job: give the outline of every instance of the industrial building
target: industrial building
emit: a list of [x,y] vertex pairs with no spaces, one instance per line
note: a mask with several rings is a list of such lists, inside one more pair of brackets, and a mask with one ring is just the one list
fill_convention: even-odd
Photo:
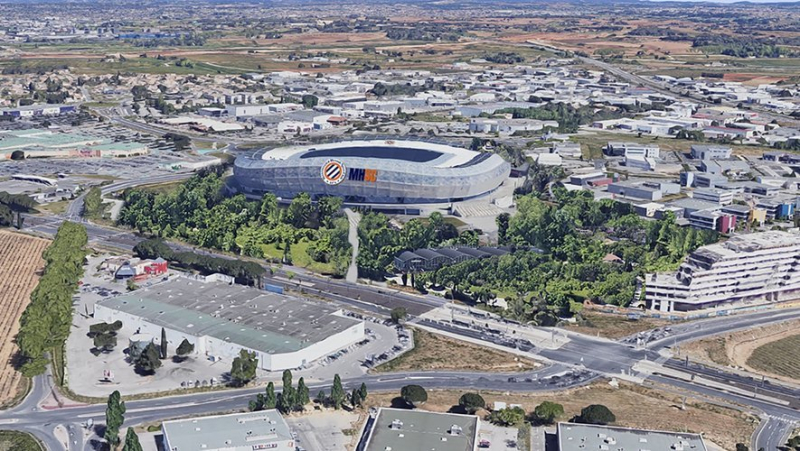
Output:
[[476,451],[478,447],[479,420],[477,416],[388,408],[380,408],[371,425],[365,428],[366,444],[364,451],[402,451],[409,450],[464,451]]
[[308,192],[314,199],[324,196],[339,196],[349,203],[389,204],[446,203],[478,197],[493,191],[509,177],[511,167],[503,158],[493,153],[483,153],[441,144],[414,141],[366,140],[302,146],[293,146],[263,150],[236,158],[234,169],[234,187],[249,196],[260,197],[268,191],[283,199],[290,199],[302,192]]
[[658,145],[646,144],[642,144],[631,142],[608,142],[606,148],[607,154],[614,156],[634,157],[651,158],[658,159],[660,155],[660,149]]
[[720,160],[730,159],[732,152],[732,148],[728,146],[724,146],[702,145],[694,144],[691,146],[690,155],[692,159],[708,160],[706,159],[714,160]]
[[724,242],[701,247],[689,255],[676,273],[662,273],[648,274],[645,283],[648,308],[667,312],[683,311],[787,300],[800,297],[800,233],[795,232],[771,231],[735,236]]
[[289,427],[277,410],[266,410],[254,412],[189,418],[162,422],[163,449],[170,451],[248,451],[270,449],[294,451],[296,445]]
[[196,353],[212,360],[232,360],[242,349],[255,352],[261,369],[271,371],[304,367],[316,360],[362,340],[365,334],[364,322],[344,316],[340,310],[328,304],[234,284],[223,278],[195,278],[180,276],[124,295],[105,299],[95,304],[94,319],[107,322],[122,321],[124,330],[152,335],[160,340],[161,328],[165,329],[169,347],[174,349],[185,339],[194,344]]
[[707,451],[702,435],[689,433],[669,432],[575,423],[559,423],[557,429],[558,451],[618,450],[636,450]]

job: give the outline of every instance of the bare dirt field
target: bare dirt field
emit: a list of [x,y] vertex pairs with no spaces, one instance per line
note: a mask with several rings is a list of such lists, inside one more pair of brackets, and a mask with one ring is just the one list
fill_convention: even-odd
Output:
[[376,367],[375,372],[413,371],[440,370],[485,371],[508,372],[531,370],[537,366],[536,362],[508,353],[439,335],[420,329],[414,329],[414,336],[415,348],[390,361]]
[[[580,413],[580,409],[590,404],[604,404],[615,414],[617,426],[700,433],[704,433],[706,438],[725,449],[735,449],[735,443],[748,443],[758,420],[752,416],[727,408],[690,398],[686,398],[686,409],[681,411],[682,396],[667,391],[625,383],[621,383],[619,388],[614,388],[604,382],[563,392],[508,395],[494,392],[480,392],[490,407],[497,401],[522,405],[526,412],[530,412],[540,403],[547,400],[557,402],[564,406],[565,414],[560,420],[567,420]],[[422,406],[423,410],[446,412],[457,403],[463,392],[450,390],[440,391],[430,390],[428,394],[428,401]],[[381,406],[400,405],[403,400],[395,399],[400,393],[371,393],[366,401],[369,406]],[[478,412],[481,416],[487,412]]]
[[0,398],[0,405],[6,405],[13,402],[21,390],[25,389],[27,382],[13,367],[12,360],[17,351],[17,347],[13,340],[19,330],[19,318],[29,302],[30,295],[37,283],[44,261],[41,257],[42,251],[50,244],[49,240],[42,239],[0,230],[0,307],[4,315],[0,319],[0,336],[4,338],[0,343]]
[[607,314],[585,310],[581,313],[588,323],[580,324],[568,324],[566,328],[587,334],[599,336],[611,339],[616,339],[635,334],[642,331],[661,327],[675,323],[671,321],[648,318],[641,318],[637,320],[629,320],[626,316],[622,315]]
[[705,339],[686,344],[681,347],[681,352],[687,354],[693,360],[717,365],[738,367],[754,373],[766,375],[789,382],[797,382],[800,378],[800,334],[798,330],[800,321],[792,321],[784,323]]

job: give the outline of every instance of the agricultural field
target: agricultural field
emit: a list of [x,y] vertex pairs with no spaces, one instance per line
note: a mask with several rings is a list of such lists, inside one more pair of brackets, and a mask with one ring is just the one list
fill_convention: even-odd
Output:
[[796,334],[756,347],[746,361],[747,366],[767,373],[774,374],[794,379],[798,378],[800,374],[800,334]]
[[681,354],[693,360],[712,365],[738,367],[757,374],[761,374],[790,382],[797,382],[800,378],[800,333],[797,332],[800,321],[792,321],[784,323],[708,338],[682,345],[680,350]]
[[44,261],[41,257],[42,252],[50,244],[49,240],[42,239],[5,231],[0,231],[0,268],[0,308],[5,313],[0,320],[0,336],[5,338],[0,344],[0,362],[4,363],[0,371],[0,405],[6,405],[13,402],[26,387],[27,382],[14,368],[12,362],[17,350],[16,344],[12,340],[19,330],[19,318],[29,302],[30,295],[37,283],[40,272],[44,266]]

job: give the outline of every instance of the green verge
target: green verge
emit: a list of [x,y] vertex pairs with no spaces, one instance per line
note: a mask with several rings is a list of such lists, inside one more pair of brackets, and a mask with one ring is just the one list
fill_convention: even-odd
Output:
[[0,451],[45,451],[45,447],[32,435],[25,432],[4,430],[0,430]]

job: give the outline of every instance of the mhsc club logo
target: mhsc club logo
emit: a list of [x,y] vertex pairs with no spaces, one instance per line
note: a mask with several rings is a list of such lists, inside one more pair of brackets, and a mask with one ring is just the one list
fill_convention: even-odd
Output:
[[346,170],[344,164],[337,160],[329,160],[321,167],[321,177],[324,182],[329,185],[337,185],[345,179],[346,175]]

